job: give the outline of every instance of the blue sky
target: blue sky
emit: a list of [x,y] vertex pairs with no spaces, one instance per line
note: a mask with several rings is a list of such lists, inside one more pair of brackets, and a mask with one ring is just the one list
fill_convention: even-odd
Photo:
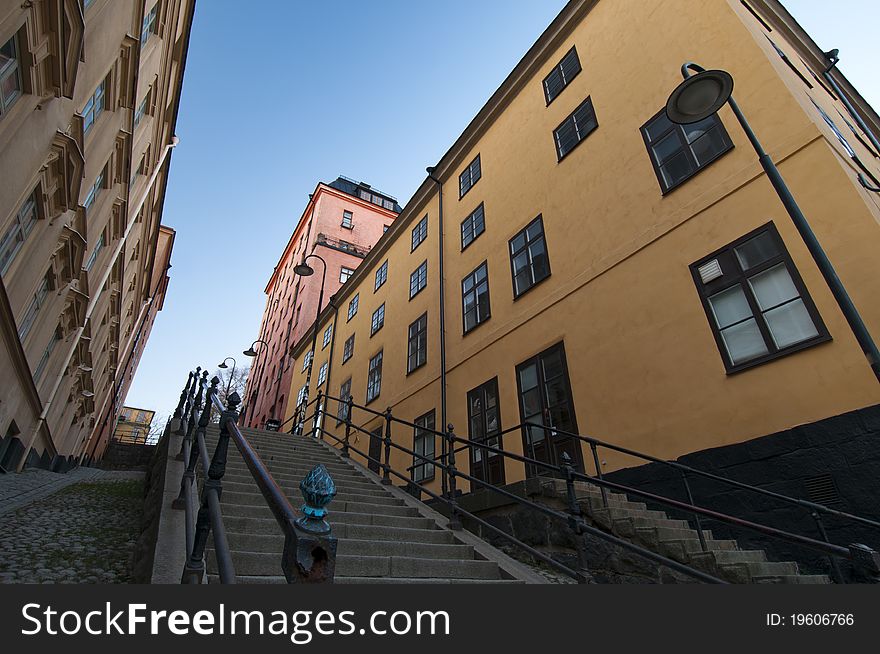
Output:
[[[425,167],[436,163],[564,4],[564,0],[445,0],[436,4],[406,0],[348,1],[262,0],[248,3],[249,11],[242,12],[238,0],[198,0],[177,129],[181,142],[174,152],[163,222],[177,230],[168,296],[151,335],[126,403],[168,414],[174,407],[187,371],[197,365],[213,367],[226,356],[234,356],[241,366],[249,361],[240,353],[256,338],[265,302],[264,287],[316,183],[341,174],[367,182],[405,203],[423,180]],[[875,108],[880,107],[880,80],[875,71],[877,52],[875,27],[880,19],[880,6],[861,0],[789,0],[785,5],[823,49],[840,48],[842,70]]]

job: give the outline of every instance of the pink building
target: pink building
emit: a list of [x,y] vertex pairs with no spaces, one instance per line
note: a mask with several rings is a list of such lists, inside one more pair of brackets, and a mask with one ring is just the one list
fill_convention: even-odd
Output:
[[[315,254],[325,259],[327,268],[323,307],[348,278],[402,209],[394,198],[375,189],[363,182],[357,182],[341,176],[331,183],[318,183],[265,289],[267,300],[258,338],[269,345],[256,345],[257,354],[247,381],[244,422],[249,427],[263,426],[268,419],[282,419],[289,399],[286,394],[291,382],[292,364],[289,349],[312,328],[318,307],[322,271],[321,262],[313,258],[308,262],[316,271],[311,277],[298,277],[292,269],[308,255]],[[323,335],[319,335],[318,348],[322,345]]]

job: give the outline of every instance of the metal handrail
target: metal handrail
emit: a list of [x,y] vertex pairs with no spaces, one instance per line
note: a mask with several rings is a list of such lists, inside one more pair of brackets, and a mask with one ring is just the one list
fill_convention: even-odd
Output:
[[[235,392],[227,398],[228,405],[224,407],[218,396],[219,378],[213,377],[202,409],[202,396],[205,391],[207,372],[199,379],[198,374],[191,373],[175,415],[182,422],[188,416],[188,426],[181,448],[185,465],[180,492],[172,507],[185,510],[187,556],[181,583],[201,583],[205,576],[204,554],[209,532],[213,532],[215,554],[221,583],[235,583],[236,576],[223,520],[220,499],[227,461],[228,441],[232,439],[280,527],[285,539],[280,565],[288,583],[332,581],[335,570],[336,541],[326,523],[310,514],[300,519],[262,460],[241,432],[237,424],[240,397]],[[209,462],[205,437],[214,407],[220,412],[220,433],[213,456]],[[193,525],[192,486],[199,462],[207,477],[203,485],[200,509]],[[195,451],[192,446],[195,413],[202,410],[195,433]],[[311,506],[317,500],[307,501],[307,507],[314,512],[323,506]],[[198,395],[194,394],[197,379],[199,386]]]
[[[339,438],[322,426],[320,433],[343,445],[347,453],[351,449],[366,459],[379,465],[383,471],[383,483],[390,483],[390,475],[398,478],[410,485],[416,486],[431,497],[448,505],[451,511],[450,529],[461,529],[459,516],[463,515],[484,526],[530,554],[580,582],[585,581],[585,575],[558,562],[513,536],[495,527],[483,519],[460,507],[456,502],[453,482],[451,497],[439,494],[395,470],[389,463],[391,447],[426,460],[429,458],[391,441],[388,430],[384,439],[385,449],[384,462],[355,447],[348,441]],[[695,579],[708,583],[725,584],[723,580],[608,533],[589,525],[578,515],[567,514],[537,503],[459,471],[454,467],[454,460],[444,464],[431,460],[437,467],[445,468],[453,480],[458,476],[483,484],[489,489],[513,500],[522,505],[554,518],[567,521],[579,535],[586,533],[619,546]],[[315,411],[311,416],[316,428],[321,416],[329,415],[320,403],[322,395],[319,391]],[[349,427],[368,434],[363,428],[351,424],[350,412],[345,424]],[[372,413],[385,416],[389,421],[408,422],[393,418],[388,410],[384,415],[368,409]],[[454,442],[455,437],[450,433],[445,436]],[[354,408],[364,408],[354,404]],[[309,420],[307,415],[302,422]]]
[[[809,548],[829,556],[833,575],[838,582],[843,580],[835,556],[865,565],[864,551],[831,543],[818,515],[819,511],[871,526],[880,526],[877,522],[815,503],[779,494],[677,463],[668,461],[596,439],[532,423],[523,423],[490,435],[494,439],[510,432],[529,427],[537,427],[589,443],[593,452],[598,475],[592,476],[578,472],[568,465],[561,466],[504,450],[479,441],[465,440],[452,436],[448,434],[392,416],[390,408],[383,413],[354,403],[352,397],[346,400],[319,392],[316,399],[300,408],[304,412],[311,404],[315,404],[314,422],[316,430],[320,414],[331,416],[320,402],[330,400],[347,405],[346,418],[346,437],[345,442],[326,430],[328,426],[321,424],[321,438],[325,433],[335,441],[342,444],[345,453],[351,448],[383,469],[385,481],[392,474],[406,480],[437,499],[437,495],[409,477],[404,477],[389,467],[389,452],[392,447],[422,461],[406,468],[409,473],[416,468],[430,463],[454,477],[458,476],[489,490],[522,501],[518,496],[454,468],[454,453],[476,448],[518,461],[526,465],[541,467],[569,480],[577,479],[599,487],[605,506],[608,506],[607,489],[630,494],[670,507],[690,512],[696,520],[699,538],[703,551],[708,550],[700,521],[702,516],[730,525],[747,529]],[[819,540],[695,505],[686,474],[698,475],[789,502],[794,505],[809,509],[816,522],[823,540]],[[595,450],[600,446],[655,462],[665,464],[681,472],[689,501],[684,502],[608,480],[603,478]],[[351,415],[354,408],[386,420],[385,449],[385,463],[354,448],[349,441],[350,430],[372,435],[369,431],[354,424]],[[403,424],[450,441],[446,454],[429,457],[392,441],[390,435],[390,423]],[[876,566],[877,556],[873,553],[873,562],[868,561],[869,567]],[[457,449],[454,445],[454,440],[462,441],[462,446]],[[309,418],[304,416],[301,423],[305,423]],[[461,512],[460,506],[453,509]]]

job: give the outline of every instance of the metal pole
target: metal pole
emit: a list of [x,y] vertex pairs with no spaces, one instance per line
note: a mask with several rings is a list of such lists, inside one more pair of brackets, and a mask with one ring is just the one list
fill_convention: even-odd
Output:
[[319,296],[319,301],[317,305],[315,320],[313,327],[313,335],[312,339],[310,360],[307,372],[303,402],[304,405],[308,405],[309,391],[313,368],[315,359],[316,347],[319,325],[319,320],[322,308],[327,266],[325,260],[317,254],[310,254],[303,258],[302,262],[304,263],[310,258],[315,258],[321,261],[323,266],[321,286]]

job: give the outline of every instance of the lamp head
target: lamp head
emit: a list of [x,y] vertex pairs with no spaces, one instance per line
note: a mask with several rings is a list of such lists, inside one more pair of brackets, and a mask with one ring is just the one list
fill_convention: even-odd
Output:
[[733,77],[724,70],[707,70],[696,74],[683,81],[671,94],[666,104],[666,116],[672,122],[678,124],[689,124],[698,122],[716,113],[730,98],[733,88]]
[[299,276],[304,276],[302,277],[310,276],[314,274],[315,270],[304,261],[294,267],[294,273]]
[[251,345],[247,350],[243,351],[243,355],[250,357],[255,357],[257,354]]
[[228,367],[225,363],[225,361],[220,364],[218,364],[218,368],[223,369],[227,369]]

